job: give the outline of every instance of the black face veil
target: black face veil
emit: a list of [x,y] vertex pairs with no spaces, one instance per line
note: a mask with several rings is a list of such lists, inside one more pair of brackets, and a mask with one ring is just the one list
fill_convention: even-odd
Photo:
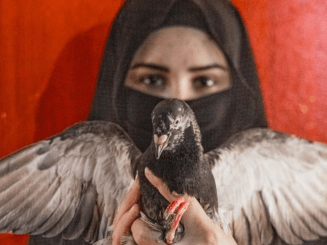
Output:
[[129,0],[124,5],[114,21],[106,47],[101,68],[96,92],[88,120],[105,120],[117,123],[125,128],[139,148],[144,151],[150,143],[152,130],[150,115],[153,108],[161,99],[124,88],[124,81],[131,61],[136,51],[152,32],[163,27],[176,25],[190,26],[203,30],[214,39],[225,55],[229,65],[232,81],[232,88],[226,91],[188,102],[195,113],[203,135],[203,145],[206,152],[218,146],[234,133],[249,128],[266,126],[266,121],[258,78],[247,35],[238,12],[230,2],[221,0]]

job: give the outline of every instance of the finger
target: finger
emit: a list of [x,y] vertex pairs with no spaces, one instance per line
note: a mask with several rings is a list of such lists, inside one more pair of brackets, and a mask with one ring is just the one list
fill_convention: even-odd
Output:
[[138,204],[134,204],[131,209],[124,213],[117,224],[116,225],[112,235],[112,245],[120,245],[120,241],[122,236],[130,231],[131,226],[134,220],[138,218],[139,216],[140,208]]
[[160,193],[164,198],[170,202],[171,202],[175,201],[178,197],[170,192],[166,184],[159,178],[152,173],[150,169],[146,167],[145,170],[145,174],[147,178],[152,185],[157,188]]
[[139,218],[134,221],[131,227],[131,232],[132,230],[133,237],[138,245],[167,245],[159,238],[161,234],[161,233],[150,228],[143,220]]
[[113,226],[116,227],[117,223],[126,212],[131,209],[131,207],[139,201],[140,197],[140,187],[139,178],[136,178],[134,182],[129,190],[126,195],[124,200],[118,209],[117,214],[116,214],[114,219]]

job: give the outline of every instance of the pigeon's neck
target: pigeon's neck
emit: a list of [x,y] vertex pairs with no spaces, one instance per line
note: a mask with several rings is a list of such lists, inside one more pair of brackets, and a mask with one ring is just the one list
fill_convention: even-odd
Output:
[[192,125],[191,126],[185,129],[184,133],[183,142],[177,146],[176,145],[175,151],[177,152],[179,151],[191,154],[191,155],[195,155],[193,156],[199,158],[202,156],[203,152],[203,148],[201,144],[201,138],[198,131],[197,133]]
[[202,160],[203,152],[201,145],[199,145],[196,139],[194,131],[192,127],[190,127],[184,130],[184,140],[180,144],[175,146],[173,150],[164,150],[161,155],[159,159],[151,158],[154,159],[147,162],[148,166],[153,173],[164,181],[167,185],[170,191],[173,191],[179,194],[186,194],[195,195],[196,191],[195,187],[200,182],[201,178],[200,173],[205,172],[208,168]]
[[159,159],[155,160],[156,161],[148,164],[150,164],[149,168],[159,177],[166,178],[163,176],[169,176],[171,177],[178,173],[182,173],[186,175],[190,175],[194,173],[194,170],[199,170],[201,167],[201,161],[203,153],[203,149],[201,145],[197,141],[193,128],[190,127],[184,130],[184,140],[180,144],[175,146],[174,150],[163,151]]

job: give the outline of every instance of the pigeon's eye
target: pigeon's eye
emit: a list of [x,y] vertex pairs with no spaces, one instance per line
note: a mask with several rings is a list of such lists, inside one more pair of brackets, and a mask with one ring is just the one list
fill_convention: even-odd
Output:
[[179,124],[179,120],[178,118],[175,122],[175,125],[178,125]]
[[149,75],[147,76],[142,78],[141,81],[143,83],[149,86],[156,87],[163,87],[165,84],[165,82],[163,78],[157,75]]
[[201,77],[197,77],[194,81],[194,86],[197,88],[210,87],[216,84],[216,82],[211,78],[204,76],[199,76]]

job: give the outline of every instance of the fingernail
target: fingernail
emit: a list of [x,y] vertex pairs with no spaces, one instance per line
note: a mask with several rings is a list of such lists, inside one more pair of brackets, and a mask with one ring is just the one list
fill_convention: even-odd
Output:
[[151,170],[147,167],[145,169],[145,174],[148,175],[152,174]]
[[138,204],[134,204],[130,210],[130,211],[134,213],[135,212],[137,212],[137,214],[140,210],[140,206]]
[[130,210],[134,211],[135,210],[138,208],[138,204],[134,204],[131,208]]

